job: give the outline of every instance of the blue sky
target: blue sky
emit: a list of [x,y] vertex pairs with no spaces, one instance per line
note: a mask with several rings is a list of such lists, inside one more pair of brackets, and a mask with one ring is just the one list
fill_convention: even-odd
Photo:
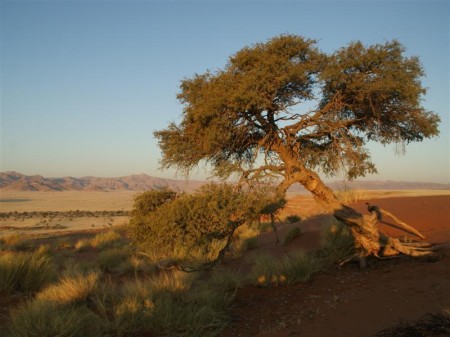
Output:
[[[422,82],[429,90],[422,105],[442,115],[441,134],[439,138],[409,145],[405,156],[395,155],[395,146],[368,145],[380,174],[366,177],[373,180],[392,180],[450,182],[449,161],[449,89],[450,10],[448,1],[194,1],[1,1],[1,57],[0,61],[1,89],[1,171],[14,170],[27,174],[41,174],[45,176],[118,176],[140,173],[169,178],[175,178],[175,171],[159,171],[160,152],[152,131],[166,127],[169,122],[179,120],[183,108],[176,99],[181,79],[194,75],[223,67],[230,55],[247,45],[263,41],[280,34],[289,33],[317,39],[319,48],[328,53],[356,40],[371,44],[397,39],[407,48],[406,55],[418,55],[428,76]],[[203,178],[209,175],[202,170],[193,173],[192,178]]]

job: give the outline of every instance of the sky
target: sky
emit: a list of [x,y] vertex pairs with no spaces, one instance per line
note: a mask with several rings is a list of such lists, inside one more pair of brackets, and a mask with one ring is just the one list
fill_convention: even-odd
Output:
[[[421,81],[428,90],[423,102],[425,108],[438,113],[442,120],[439,137],[408,145],[404,156],[397,155],[395,146],[367,145],[380,174],[365,177],[371,180],[393,180],[450,183],[449,63],[450,57],[450,2],[429,0],[413,1],[130,1],[0,1],[0,96],[1,104],[0,171],[16,171],[26,174],[38,174],[49,177],[88,176],[114,177],[142,173],[165,178],[182,178],[173,170],[160,170],[161,153],[152,132],[165,128],[172,121],[179,122],[183,107],[176,98],[181,80],[212,70],[222,69],[230,56],[242,48],[281,34],[294,34],[318,40],[317,46],[325,52],[330,53],[358,39],[367,45],[398,39],[406,47],[406,55],[419,57],[427,76]],[[208,171],[202,168],[191,173],[191,179],[203,179],[209,176]]]

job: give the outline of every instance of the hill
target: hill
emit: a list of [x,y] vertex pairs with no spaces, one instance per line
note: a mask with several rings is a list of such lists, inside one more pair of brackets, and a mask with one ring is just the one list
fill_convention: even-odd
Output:
[[[142,191],[167,187],[177,191],[192,192],[209,181],[181,180],[175,180],[153,177],[145,174],[133,175],[111,178],[94,177],[90,176],[78,178],[71,177],[51,178],[46,178],[40,175],[34,175],[30,176],[12,171],[0,173],[0,189],[14,191]],[[327,184],[335,190],[350,189],[381,190],[450,190],[450,184],[445,184],[418,182],[384,181],[356,181],[352,182],[336,181]],[[299,185],[294,185],[288,190],[291,192],[304,192],[305,190]]]
[[11,171],[0,173],[0,189],[4,190],[25,191],[128,191],[142,191],[155,189],[163,187],[168,187],[177,191],[181,191],[190,192],[207,183],[206,181],[178,180],[165,179],[149,176],[145,174],[133,175],[121,177],[109,178],[92,177],[92,176],[77,178],[72,177],[50,178],[46,178],[40,175],[29,176],[16,172]]

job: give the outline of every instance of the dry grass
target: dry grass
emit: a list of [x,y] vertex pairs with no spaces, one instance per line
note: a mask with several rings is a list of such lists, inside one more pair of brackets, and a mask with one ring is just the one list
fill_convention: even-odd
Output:
[[110,230],[96,235],[95,237],[90,240],[90,245],[93,247],[101,249],[103,248],[112,247],[117,247],[122,245],[123,241],[122,236],[118,233],[112,230]]
[[7,252],[0,256],[0,290],[9,293],[15,291],[28,292],[37,291],[45,285],[55,279],[56,275],[56,268],[51,257],[42,253],[27,253]]
[[99,280],[99,274],[95,272],[90,273],[85,275],[81,274],[76,276],[66,276],[60,279],[58,283],[49,286],[37,294],[36,298],[43,301],[51,302],[57,304],[65,304],[63,305],[82,303],[93,293]]
[[38,337],[53,336],[76,337],[86,337],[84,336],[96,337],[104,336],[103,329],[103,323],[98,316],[84,306],[61,306],[51,302],[35,300],[13,310],[11,317],[11,323],[9,329],[9,337]]
[[295,283],[300,281],[303,282],[309,280],[312,275],[323,269],[323,265],[321,260],[316,258],[312,255],[300,251],[291,254],[278,257],[273,256],[267,253],[261,253],[253,257],[252,278],[254,283],[263,286],[276,286]]
[[344,190],[335,191],[336,196],[341,203],[346,204],[352,204],[360,200],[362,200],[367,199],[367,195],[364,191],[358,190],[346,189],[342,189]]

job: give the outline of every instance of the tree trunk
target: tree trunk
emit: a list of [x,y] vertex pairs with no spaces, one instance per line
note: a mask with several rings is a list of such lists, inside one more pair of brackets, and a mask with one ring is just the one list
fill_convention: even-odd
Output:
[[289,186],[297,182],[304,186],[307,190],[311,192],[315,200],[321,204],[325,209],[334,215],[336,219],[350,228],[355,240],[355,256],[359,259],[361,268],[365,266],[365,260],[367,256],[374,255],[378,257],[402,254],[413,256],[421,256],[430,254],[432,251],[428,248],[423,248],[423,244],[419,245],[412,243],[403,242],[380,232],[377,225],[378,221],[376,211],[365,216],[350,207],[341,203],[331,189],[325,185],[317,174],[303,167],[296,165],[294,169],[290,169],[280,187],[285,192]]

